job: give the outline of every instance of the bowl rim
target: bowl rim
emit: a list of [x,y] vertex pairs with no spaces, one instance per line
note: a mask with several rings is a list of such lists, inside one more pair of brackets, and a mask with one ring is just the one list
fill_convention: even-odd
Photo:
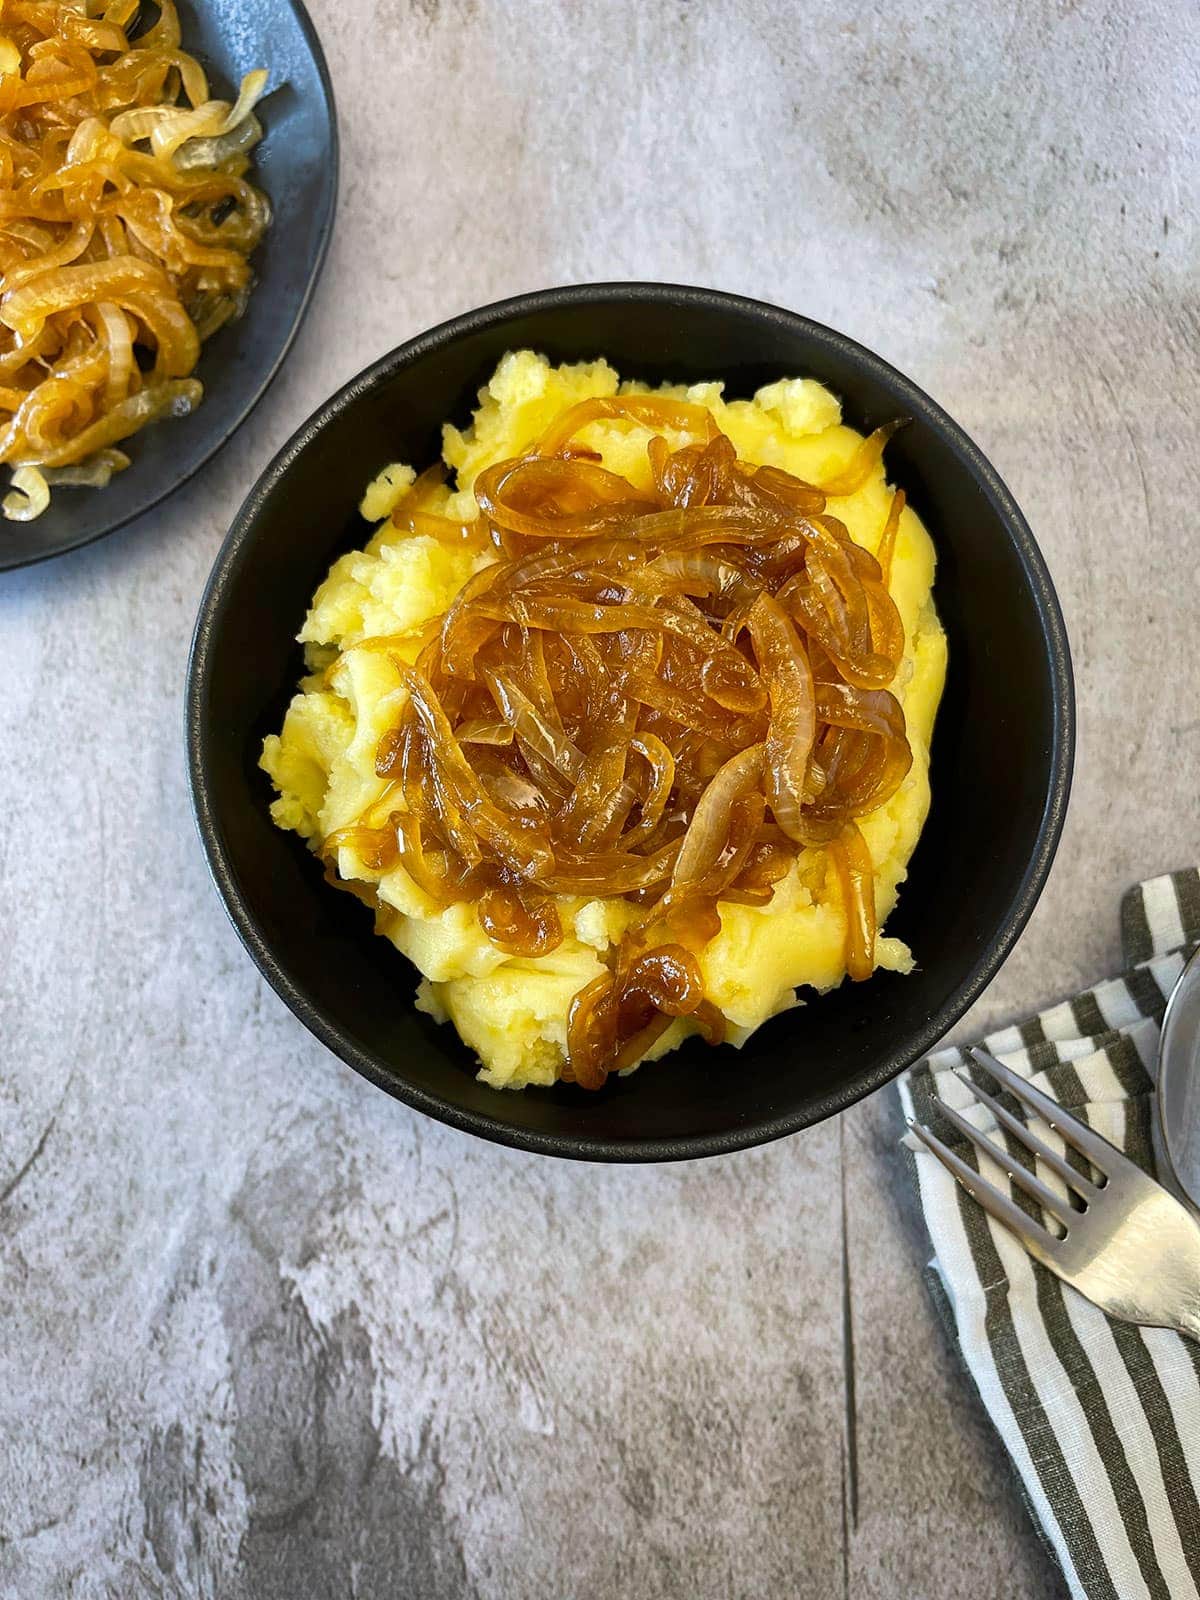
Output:
[[[201,600],[188,660],[185,711],[188,770],[194,816],[214,884],[234,928],[265,979],[300,1021],[338,1058],[404,1104],[461,1131],[526,1152],[601,1162],[646,1163],[704,1158],[766,1144],[824,1120],[885,1085],[936,1045],[981,995],[1017,942],[1044,887],[1062,833],[1071,785],[1075,746],[1074,678],[1065,621],[1046,563],[1014,498],[978,446],[950,416],[905,375],[853,339],[821,323],[769,303],[712,289],[663,282],[617,281],[566,285],[514,296],[455,316],[399,345],[352,377],[302,423],[262,472],[235,517],[216,558]],[[210,667],[215,627],[252,543],[260,512],[298,457],[331,422],[391,375],[465,335],[518,316],[572,306],[623,302],[735,312],[782,326],[843,355],[898,393],[912,416],[937,430],[964,459],[1009,530],[1035,603],[1049,658],[1052,698],[1050,777],[1033,852],[1011,897],[1007,914],[978,956],[967,977],[903,1046],[890,1051],[880,1063],[801,1109],[714,1133],[625,1142],[579,1134],[544,1134],[511,1126],[501,1117],[463,1109],[388,1074],[295,985],[276,958],[251,907],[240,890],[209,785],[205,756]]]
[[204,469],[234,436],[268,392],[293,347],[323,273],[336,218],[340,172],[340,142],[336,102],[328,62],[304,0],[282,0],[293,14],[316,71],[329,128],[328,155],[328,198],[307,278],[292,321],[271,363],[247,393],[243,404],[224,430],[214,435],[207,449],[184,472],[128,512],[78,538],[6,562],[0,553],[0,572],[23,570],[84,548],[124,528],[159,507]]

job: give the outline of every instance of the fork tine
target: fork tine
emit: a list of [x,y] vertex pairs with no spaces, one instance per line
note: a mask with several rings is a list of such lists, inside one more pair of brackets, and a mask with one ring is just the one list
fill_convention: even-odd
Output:
[[1060,1155],[1030,1130],[1028,1126],[1004,1107],[998,1100],[977,1084],[962,1069],[955,1069],[955,1075],[970,1091],[976,1099],[990,1111],[998,1123],[1017,1139],[1051,1170],[1085,1199],[1090,1200],[1099,1192],[1089,1179],[1079,1173]]
[[999,1166],[1011,1180],[1020,1186],[1045,1210],[1065,1224],[1078,1219],[1079,1215],[1065,1198],[1059,1196],[1024,1166],[1010,1158],[1004,1150],[992,1142],[985,1134],[954,1108],[942,1100],[938,1108],[959,1132],[972,1141],[980,1151]]
[[952,1174],[971,1197],[977,1201],[985,1211],[1009,1228],[1035,1258],[1049,1265],[1057,1242],[1044,1228],[966,1163],[939,1138],[912,1118],[906,1118],[907,1125]]
[[1110,1174],[1115,1168],[1133,1165],[1119,1150],[1085,1123],[992,1055],[977,1047],[968,1047],[968,1054],[1005,1088],[1057,1131],[1066,1143],[1084,1155],[1101,1174]]

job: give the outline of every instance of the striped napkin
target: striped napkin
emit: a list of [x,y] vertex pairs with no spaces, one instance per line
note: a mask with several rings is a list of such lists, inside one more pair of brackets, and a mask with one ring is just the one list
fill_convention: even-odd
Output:
[[[934,1157],[909,1134],[903,1141],[935,1253],[926,1274],[936,1300],[1019,1475],[1029,1507],[1078,1600],[1200,1600],[1200,1347],[1168,1330],[1141,1328],[1110,1319],[1028,1256],[1010,1233],[985,1215]],[[982,1040],[986,1048],[1076,1113],[1152,1173],[1156,1169],[1153,1095],[1159,1026],[1166,1000],[1200,934],[1200,872],[1194,870],[1148,880],[1125,895],[1121,915],[1126,971],[1067,1002]],[[989,1131],[994,1121],[952,1074],[955,1067],[973,1068],[961,1050],[950,1047],[924,1060],[899,1083],[903,1112],[927,1124],[975,1166],[975,1152],[937,1112],[938,1095]],[[1029,1162],[1023,1147],[1009,1141],[1010,1155]],[[1004,1184],[1003,1173],[988,1162],[986,1175]]]

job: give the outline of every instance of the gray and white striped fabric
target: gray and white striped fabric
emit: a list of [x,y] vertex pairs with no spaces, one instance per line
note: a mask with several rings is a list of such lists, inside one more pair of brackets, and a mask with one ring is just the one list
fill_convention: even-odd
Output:
[[[1020,1477],[1031,1510],[1063,1570],[1073,1596],[1097,1600],[1200,1600],[1200,1347],[1172,1332],[1116,1323],[1031,1259],[1008,1231],[988,1218],[911,1134],[903,1141],[933,1246],[929,1283]],[[1200,871],[1190,870],[1149,880],[1127,893],[1122,906],[1122,933],[1128,970],[1071,1000],[983,1040],[984,1046],[1078,1114],[1147,1169],[1155,1171],[1153,1093],[1159,1026],[1166,999],[1200,935]],[[924,1060],[899,1083],[903,1110],[931,1127],[975,1166],[976,1154],[936,1110],[939,1095],[990,1132],[994,1121],[953,1075],[953,1067],[973,1069],[961,1050],[951,1047]],[[1031,1163],[1023,1147],[1008,1139],[1010,1157]],[[1003,1185],[1004,1173],[985,1160],[984,1175]],[[1031,1207],[1022,1191],[1012,1189],[1014,1200]]]

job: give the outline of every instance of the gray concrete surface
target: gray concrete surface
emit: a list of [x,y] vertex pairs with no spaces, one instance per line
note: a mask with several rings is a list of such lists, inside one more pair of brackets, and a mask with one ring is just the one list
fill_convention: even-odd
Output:
[[[306,413],[362,364],[419,329],[503,294],[560,281],[643,276],[718,285],[794,306],[869,343],[938,397],[990,453],[1030,517],[1061,590],[1076,653],[1082,730],[1074,802],[1053,878],[1025,937],[968,1026],[1017,1015],[1117,965],[1116,900],[1130,880],[1200,859],[1196,540],[1200,501],[1196,14],[1190,4],[815,1],[382,0],[354,7],[314,4],[339,96],[344,140],[342,210],[325,280],[282,379],[222,457],[163,510],[96,547],[0,582],[0,851],[5,912],[0,1007],[0,1593],[20,1599],[215,1596],[237,1600],[764,1596],[1040,1600],[1063,1593],[920,1282],[925,1247],[898,1178],[890,1092],[803,1137],[729,1160],[656,1171],[573,1168],[482,1146],[393,1105],[319,1047],[257,978],[211,892],[187,808],[180,688],[194,608],[229,517],[255,474]],[[848,1262],[853,1350],[843,1335],[843,1257]]]

